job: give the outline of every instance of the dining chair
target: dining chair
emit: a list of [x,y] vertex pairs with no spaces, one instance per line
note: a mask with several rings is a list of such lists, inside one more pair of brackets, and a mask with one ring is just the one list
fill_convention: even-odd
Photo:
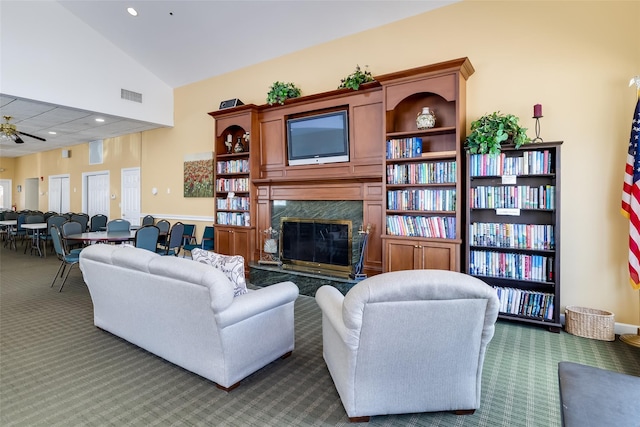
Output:
[[[39,236],[40,232],[35,230],[26,229],[26,233],[25,237],[31,240],[30,253],[33,253],[33,249],[37,247],[40,252],[39,245],[40,241],[39,240]],[[29,214],[25,219],[24,224],[30,224],[43,223],[45,222],[43,214]],[[24,254],[26,254],[27,246],[25,244]]]
[[58,215],[58,213],[54,211],[48,211],[44,213],[45,222],[49,217],[56,215]]
[[84,242],[81,240],[69,239],[68,236],[75,234],[79,234],[83,233],[82,226],[79,222],[72,220],[67,220],[62,224],[61,229],[61,233],[63,240],[64,247],[66,252],[70,253],[79,252],[82,248],[84,246]]
[[183,243],[184,225],[180,222],[176,222],[171,228],[166,243],[160,244],[156,252],[162,255],[172,255],[177,256],[181,248]]
[[26,230],[21,227],[24,223],[29,213],[20,213],[17,217],[16,222],[17,220],[16,226],[12,227],[8,232],[9,242],[9,248],[13,247],[16,252],[17,250],[17,243],[18,239],[22,240],[23,245],[24,243],[24,239],[26,235]]
[[195,241],[195,231],[196,227],[195,224],[184,224],[183,241],[182,247],[183,245],[183,248],[185,244],[192,243]]
[[107,224],[107,232],[128,231],[130,231],[130,223],[128,220],[122,219],[116,219],[109,221]]
[[90,231],[93,232],[98,231],[102,231],[106,228],[108,220],[107,216],[103,214],[96,214],[91,217],[90,222]]
[[135,238],[135,247],[150,250],[148,251],[156,252],[160,230],[154,225],[144,225],[137,230],[136,229]]
[[147,215],[143,217],[141,226],[150,225],[154,225],[155,219],[152,215]]
[[191,252],[193,249],[198,248],[206,250],[214,250],[214,226],[206,226],[200,243],[198,243],[194,238],[194,243],[183,244],[183,258],[186,252]]
[[[46,232],[40,234],[40,238],[43,243],[43,251],[46,257],[47,242],[52,242],[51,229],[52,226],[55,225],[62,228],[62,224],[67,221],[66,217],[56,214],[55,215],[49,216],[46,220],[47,225]],[[53,244],[52,249],[53,251]]]
[[76,213],[78,214],[73,214],[70,219],[79,222],[82,226],[82,232],[86,232],[88,228],[89,218],[88,214],[80,213]]
[[166,220],[163,219],[158,221],[155,225],[159,228],[160,232],[159,240],[159,244],[163,244],[166,243],[168,234],[171,226],[171,224]]
[[63,243],[60,228],[54,224],[51,228],[51,232],[54,249],[58,258],[62,262],[50,286],[52,288],[59,276],[63,278],[60,287],[59,292],[61,292],[71,269],[74,265],[78,264],[79,260],[80,252],[67,252]]

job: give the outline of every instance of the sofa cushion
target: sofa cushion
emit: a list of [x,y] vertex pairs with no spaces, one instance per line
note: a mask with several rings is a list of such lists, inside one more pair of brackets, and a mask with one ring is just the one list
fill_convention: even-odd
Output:
[[234,287],[234,296],[239,296],[248,292],[246,285],[244,270],[244,257],[239,255],[233,256],[228,256],[197,248],[192,249],[192,260],[209,265],[222,271],[230,280]]

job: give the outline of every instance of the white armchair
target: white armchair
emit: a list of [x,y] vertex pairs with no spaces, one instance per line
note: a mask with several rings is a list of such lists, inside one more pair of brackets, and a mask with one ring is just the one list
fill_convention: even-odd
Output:
[[350,421],[362,422],[374,415],[444,411],[454,411],[461,414],[473,413],[480,406],[482,369],[486,347],[493,337],[499,302],[495,290],[480,280],[461,273],[439,270],[412,270],[386,273],[371,277],[357,284],[344,296],[332,286],[323,286],[316,292],[316,299],[323,313],[323,356]]

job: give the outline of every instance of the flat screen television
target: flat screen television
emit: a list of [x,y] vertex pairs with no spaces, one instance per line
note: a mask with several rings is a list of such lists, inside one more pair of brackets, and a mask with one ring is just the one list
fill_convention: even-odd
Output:
[[289,166],[344,162],[349,162],[349,145],[348,116],[346,110],[332,112],[296,118],[287,119],[287,134],[288,162]]

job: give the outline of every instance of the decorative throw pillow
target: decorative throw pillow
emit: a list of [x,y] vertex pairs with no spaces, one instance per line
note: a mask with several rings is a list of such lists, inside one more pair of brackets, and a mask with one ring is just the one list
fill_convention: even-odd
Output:
[[193,260],[199,262],[209,265],[222,271],[230,280],[234,287],[234,297],[244,294],[248,292],[244,272],[244,257],[239,255],[233,256],[228,256],[197,248],[194,248],[191,252]]

